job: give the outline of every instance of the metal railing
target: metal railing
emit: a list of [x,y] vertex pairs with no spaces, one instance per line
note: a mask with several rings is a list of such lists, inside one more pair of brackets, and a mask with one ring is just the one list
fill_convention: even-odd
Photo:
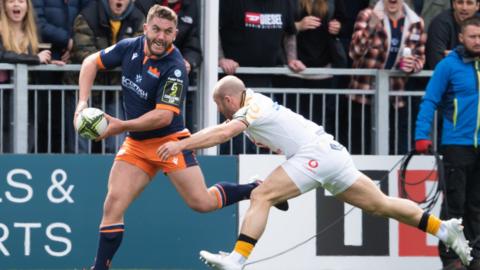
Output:
[[[285,98],[278,98],[278,94],[285,95],[297,95],[294,99],[299,100],[298,95],[320,95],[324,102],[321,107],[323,111],[319,112],[312,103],[310,97],[309,114],[301,113],[307,118],[313,120],[315,113],[322,115],[322,119],[316,122],[322,125],[343,144],[355,154],[403,154],[412,148],[414,126],[419,103],[424,93],[424,86],[419,83],[422,88],[405,91],[390,91],[389,81],[390,77],[406,76],[399,71],[368,69],[342,69],[320,68],[309,68],[301,73],[306,80],[311,76],[326,75],[343,76],[362,75],[375,77],[374,90],[363,90],[343,88],[330,89],[288,88],[253,88],[256,90],[268,95],[281,104],[299,113],[299,103],[293,106],[285,102]],[[285,75],[294,74],[286,67],[264,68],[244,67],[237,69],[237,74],[256,74]],[[325,122],[325,107],[329,107],[324,101],[332,96],[334,109],[328,111],[336,117],[332,126]],[[371,106],[356,104],[347,98],[350,95],[360,95],[371,99]],[[360,108],[361,114],[361,124],[352,122],[352,110],[355,106]],[[409,76],[411,78],[431,77],[433,71],[423,71]],[[404,99],[405,107],[401,109],[392,107],[392,100]],[[348,120],[338,120],[341,113],[348,115]],[[355,132],[353,127],[356,123],[363,130]],[[437,132],[433,132],[433,141],[437,143]],[[230,142],[230,154],[235,147],[234,143]],[[262,154],[262,150],[257,148],[254,152]],[[245,145],[242,152],[248,153]],[[437,130],[436,120],[433,130]],[[348,76],[342,80],[351,80]],[[222,72],[219,68],[218,72]]]
[[[336,116],[332,123],[326,125],[326,129],[350,149],[360,148],[354,154],[397,154],[401,151],[396,146],[403,134],[398,134],[399,126],[407,123],[407,147],[411,148],[412,137],[416,108],[424,91],[389,91],[389,77],[394,76],[401,76],[401,73],[386,70],[310,68],[300,73],[306,77],[321,74],[339,76],[364,75],[375,77],[375,89],[371,90],[288,88],[267,88],[255,89],[270,96],[291,109],[323,125],[331,112]],[[0,64],[0,70],[9,70],[12,74],[12,84],[0,84],[0,104],[1,108],[0,121],[0,152],[29,153],[38,153],[38,136],[48,137],[47,150],[42,152],[53,152],[66,153],[64,142],[68,137],[65,132],[66,112],[65,95],[74,96],[76,101],[78,85],[53,84],[31,84],[28,79],[33,71],[37,74],[45,72],[78,72],[81,65],[68,65],[61,67],[50,65],[35,66]],[[202,100],[213,103],[211,97],[202,97],[200,93],[208,93],[205,85],[201,79],[197,83],[198,93],[192,113],[199,122],[195,124],[199,129],[204,127],[202,118],[211,117],[202,110],[206,105],[215,106],[211,104],[202,104]],[[237,74],[255,74],[288,75],[293,73],[286,67],[264,68],[241,67],[237,70]],[[355,104],[347,97],[354,94],[372,98],[371,108],[362,105],[360,109],[361,123],[356,123],[351,120]],[[38,98],[43,93],[47,93],[48,112],[46,112],[46,122],[41,122],[37,119],[38,107]],[[103,96],[101,106],[105,107],[105,93],[117,93],[115,99],[118,105],[118,93],[120,86],[94,86],[93,90],[99,92]],[[398,110],[392,110],[390,99],[401,97],[406,100],[405,118],[400,117]],[[57,125],[60,127],[59,146],[52,142],[52,128]],[[432,71],[423,71],[409,77],[431,77]],[[60,104],[55,104],[51,93],[58,93]],[[77,136],[75,134],[75,153],[79,152]],[[354,125],[362,127],[361,132],[354,132]],[[103,143],[98,153],[107,153]],[[348,116],[346,122],[338,117],[343,114]],[[265,153],[257,148],[255,153]],[[115,147],[120,145],[117,139]],[[213,71],[221,73],[221,69]],[[52,147],[59,150],[52,151]],[[330,104],[334,109],[329,108]]]

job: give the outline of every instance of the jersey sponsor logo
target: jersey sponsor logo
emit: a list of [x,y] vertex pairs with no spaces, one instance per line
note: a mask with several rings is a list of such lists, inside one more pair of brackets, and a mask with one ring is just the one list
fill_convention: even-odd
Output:
[[308,163],[308,165],[309,167],[314,169],[318,167],[318,161],[314,160],[310,160]]
[[246,12],[245,15],[245,25],[246,27],[263,29],[279,29],[283,28],[282,14],[265,14],[254,12]]
[[145,100],[149,99],[148,98],[148,93],[142,89],[134,82],[128,78],[124,76],[122,76],[122,86],[130,90],[136,94],[136,95]]
[[179,106],[180,105],[181,97],[183,89],[183,83],[175,79],[173,79],[169,78],[165,84],[163,91],[162,100],[163,102],[177,106]]
[[160,72],[157,68],[150,66],[148,68],[148,74],[158,79],[160,76]]
[[131,58],[131,60],[133,60],[138,57],[138,53],[136,52],[134,53],[133,54]]

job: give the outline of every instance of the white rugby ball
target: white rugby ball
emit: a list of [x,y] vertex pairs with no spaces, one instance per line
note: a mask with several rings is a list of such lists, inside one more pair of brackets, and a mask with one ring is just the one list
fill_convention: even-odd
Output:
[[87,139],[91,140],[95,139],[101,135],[107,130],[108,122],[104,115],[103,111],[97,108],[90,107],[86,108],[79,112],[77,119],[76,117],[75,128],[79,135]]

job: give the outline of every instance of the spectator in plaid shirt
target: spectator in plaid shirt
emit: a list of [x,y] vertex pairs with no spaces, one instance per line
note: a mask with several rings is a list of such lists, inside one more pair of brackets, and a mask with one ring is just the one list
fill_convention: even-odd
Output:
[[[422,70],[425,60],[425,47],[426,37],[424,33],[423,20],[402,0],[381,0],[372,8],[368,8],[360,12],[356,21],[350,47],[349,54],[353,61],[352,68],[367,68],[401,70],[407,75]],[[369,145],[370,121],[369,117],[370,109],[370,100],[365,96],[351,96],[353,101],[352,122],[353,133],[357,127],[361,131],[360,125],[365,125],[365,143]],[[368,90],[373,88],[374,78],[370,76],[353,76],[351,81],[350,88]],[[407,126],[403,127],[400,122],[398,133],[406,138],[399,138],[399,147],[397,153],[407,152],[406,146],[407,134]],[[390,78],[390,90],[403,90],[407,79],[406,76]],[[406,113],[405,102],[397,97],[392,104],[394,109],[399,113],[399,117]],[[362,105],[365,105],[365,121],[363,124],[361,119],[353,119],[362,117]],[[354,149],[359,143],[351,142]],[[361,138],[361,136],[351,136],[355,138]]]

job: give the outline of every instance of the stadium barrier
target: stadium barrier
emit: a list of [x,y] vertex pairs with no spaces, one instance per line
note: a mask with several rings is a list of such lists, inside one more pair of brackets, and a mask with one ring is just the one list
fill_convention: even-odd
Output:
[[[383,70],[353,69],[309,68],[300,74],[306,77],[322,74],[336,76],[344,82],[352,75],[367,75],[375,77],[375,90],[344,89],[268,88],[254,89],[270,96],[280,103],[320,124],[325,124],[326,129],[331,133],[349,149],[359,148],[353,152],[357,154],[403,154],[412,147],[414,124],[419,102],[423,94],[423,88],[406,91],[389,91],[389,77],[403,75],[399,72]],[[68,65],[61,67],[50,65],[35,66],[0,64],[0,69],[9,70],[12,74],[12,84],[0,84],[0,104],[2,108],[0,116],[0,153],[106,153],[113,152],[108,147],[116,149],[120,143],[117,137],[112,147],[104,142],[95,146],[88,142],[88,149],[81,151],[77,135],[68,135],[69,119],[77,94],[78,84],[62,84],[61,76],[52,75],[79,71],[80,65]],[[210,103],[208,107],[215,106],[211,98],[202,96],[209,92],[200,76],[196,88],[189,88],[190,92],[198,93],[194,98],[193,104],[187,111],[187,119],[193,119],[189,126],[195,130],[203,128],[206,118],[219,119],[217,114],[204,109],[203,99]],[[94,105],[106,110],[106,100],[113,98],[115,106],[112,115],[118,115],[120,107],[119,85],[96,86],[92,89],[98,98]],[[352,112],[353,102],[347,97],[354,94],[370,98],[373,104],[370,115],[365,105],[361,105],[361,131],[353,131]],[[237,74],[248,74],[293,75],[287,67],[266,68],[240,67]],[[30,83],[37,78],[43,78],[55,76],[59,84],[48,84]],[[407,108],[402,112],[391,106],[392,100],[403,98]],[[424,71],[409,76],[415,78],[431,76],[432,71]],[[335,119],[329,123],[324,122],[333,114]],[[264,153],[258,147],[255,153]],[[66,146],[66,139],[70,139],[70,144]],[[434,132],[434,143],[438,140]],[[234,147],[230,142],[230,150]],[[368,122],[372,123],[369,129]],[[436,125],[433,130],[437,130]],[[403,129],[398,128],[402,125]]]
[[[98,227],[101,219],[103,202],[106,193],[108,176],[114,155],[49,155],[45,154],[17,155],[5,154],[0,157],[0,269],[89,269],[95,257],[98,240]],[[165,176],[160,172],[138,199],[129,208],[125,217],[125,237],[113,263],[113,269],[203,269],[203,264],[198,258],[198,251],[205,248],[212,249],[229,245],[235,241],[237,218],[236,207],[229,207],[212,213],[204,214],[195,212],[188,207]],[[238,172],[238,157],[226,156],[222,157],[198,157],[208,186],[220,181],[237,182]]]
[[[438,239],[415,228],[387,219],[370,215],[346,203],[341,202],[324,189],[320,188],[288,201],[291,207],[287,213],[274,209],[270,211],[268,224],[262,237],[256,246],[245,269],[254,270],[283,269],[310,270],[354,269],[359,270],[424,270],[441,269],[441,262],[437,251]],[[371,177],[384,193],[394,197],[400,197],[399,167],[398,162],[403,156],[352,156],[357,168],[365,174]],[[432,189],[436,190],[437,180],[435,160],[432,156],[415,156],[406,173],[406,182],[415,184],[421,179],[428,179],[424,183],[407,186],[407,192],[417,200],[422,200],[429,196]],[[257,174],[260,179],[264,178],[277,166],[284,162],[285,157],[276,155],[239,155],[239,183],[246,183],[249,176]],[[239,227],[249,205],[246,201],[239,204]],[[439,216],[441,198],[431,212]]]
[[[109,170],[113,160],[113,155],[15,155],[7,154],[0,157],[0,269],[83,269],[92,263],[96,250],[99,225]],[[254,270],[316,270],[347,269],[370,270],[441,269],[436,247],[438,240],[422,232],[394,221],[371,216],[340,202],[321,188],[291,200],[289,212],[282,212],[273,208],[264,236],[257,244],[249,263],[280,253],[304,242],[292,251],[263,262],[248,265],[245,269]],[[198,252],[203,249],[215,252],[219,250],[230,251],[235,241],[241,221],[249,204],[248,200],[212,213],[200,214],[189,209],[163,174],[158,174],[156,178],[127,211],[125,237],[113,263],[113,269],[134,269],[167,270],[208,269],[198,258]],[[278,155],[241,155],[237,156],[200,156],[199,160],[208,185],[219,181],[246,182],[253,174],[263,178],[286,158]],[[385,193],[399,197],[398,167],[392,168],[401,156],[354,156],[354,161],[360,170],[371,177]],[[409,182],[417,182],[419,178],[432,179],[420,185],[408,186],[408,192],[418,200],[422,200],[437,183],[433,157],[415,157],[406,175]],[[438,204],[433,213],[438,214]]]

